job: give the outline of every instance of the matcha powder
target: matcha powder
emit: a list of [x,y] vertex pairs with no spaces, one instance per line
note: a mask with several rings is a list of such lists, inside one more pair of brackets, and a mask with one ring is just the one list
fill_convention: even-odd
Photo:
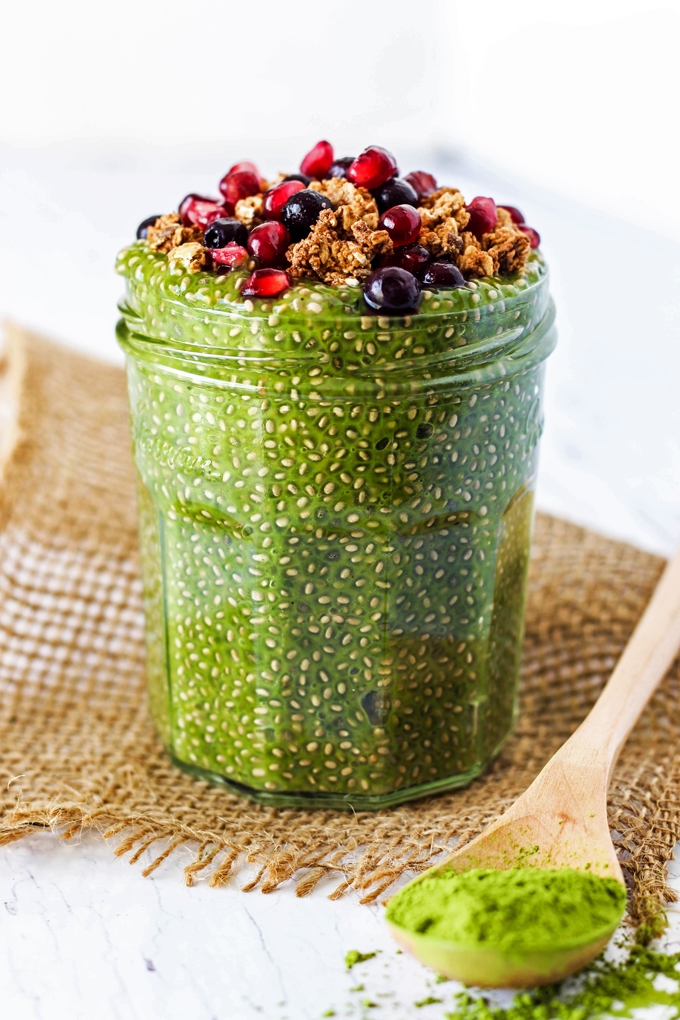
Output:
[[599,930],[615,926],[623,915],[626,899],[625,888],[614,879],[601,878],[588,872],[569,869],[548,870],[515,868],[510,870],[478,869],[458,874],[450,870],[435,872],[405,887],[390,900],[387,911],[387,921],[410,932],[469,946],[484,944],[508,952],[525,950],[544,945],[566,945]]
[[[626,959],[617,963],[601,958],[580,974],[585,981],[571,978],[564,982],[521,993],[515,996],[509,1006],[496,1005],[486,996],[474,996],[466,992],[458,994],[456,1009],[443,1015],[447,1020],[592,1020],[603,1016],[632,1017],[638,1008],[663,1005],[670,1008],[666,1015],[673,1020],[680,1017],[680,988],[678,984],[680,961],[680,954],[665,954],[635,944]],[[661,988],[659,978],[665,983]]]

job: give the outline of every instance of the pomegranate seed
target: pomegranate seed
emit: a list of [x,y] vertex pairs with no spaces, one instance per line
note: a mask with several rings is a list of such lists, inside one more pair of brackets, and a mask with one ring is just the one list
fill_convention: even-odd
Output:
[[241,291],[242,296],[253,297],[271,297],[280,295],[292,285],[287,272],[279,269],[266,268],[253,271]]
[[303,174],[319,179],[324,179],[328,174],[328,172],[334,160],[333,148],[328,141],[322,140],[317,143],[306,155],[303,159],[300,165],[300,169]]
[[414,275],[419,278],[423,271],[432,260],[432,256],[428,250],[419,244],[408,247],[401,247],[391,254],[383,257],[379,260],[378,267],[394,266],[405,269]]
[[260,174],[256,165],[252,162],[247,160],[238,162],[231,167],[225,176],[230,176],[235,173],[240,172],[249,172],[256,176],[259,181]]
[[283,207],[289,198],[294,194],[305,189],[305,185],[302,181],[296,180],[288,180],[280,183],[265,193],[264,202],[264,215],[266,220],[281,220],[281,212]]
[[530,244],[532,249],[537,248],[540,244],[540,236],[537,231],[533,228],[524,224],[520,224],[519,229],[530,238]]
[[466,229],[472,233],[479,241],[485,233],[491,232],[496,223],[497,216],[495,203],[493,199],[486,197],[478,196],[473,199],[470,204],[466,206],[466,210],[470,215],[470,219]]
[[248,170],[240,170],[228,174],[220,181],[219,188],[222,195],[234,206],[240,200],[260,193],[260,178],[255,174]]
[[408,182],[415,191],[420,201],[427,197],[437,190],[437,183],[435,178],[430,174],[424,171],[415,171],[405,176],[404,180]]
[[347,172],[348,179],[356,185],[370,189],[376,188],[398,173],[395,157],[385,149],[378,146],[370,146],[361,153],[354,161]]
[[505,205],[503,205],[498,207],[503,209],[509,213],[513,222],[518,225],[526,223],[523,215],[516,207]]
[[178,210],[182,224],[186,226],[194,225],[204,229],[220,217],[228,215],[228,211],[223,204],[214,199],[206,198],[196,194],[189,194],[181,202]]
[[413,244],[419,237],[421,226],[420,216],[415,208],[410,205],[403,204],[394,206],[383,213],[379,220],[379,228],[387,231],[395,247]]
[[211,256],[214,263],[228,267],[232,269],[240,268],[247,265],[250,257],[248,251],[243,247],[233,242],[229,242],[225,247],[220,248],[210,249]]
[[248,249],[251,255],[257,258],[263,266],[267,267],[285,264],[285,253],[290,243],[290,235],[288,229],[281,223],[277,221],[269,221],[254,228],[250,233],[248,240]]

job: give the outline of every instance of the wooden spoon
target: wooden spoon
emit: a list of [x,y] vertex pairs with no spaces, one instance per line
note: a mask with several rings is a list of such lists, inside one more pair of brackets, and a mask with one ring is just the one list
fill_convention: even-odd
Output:
[[[446,860],[412,881],[418,882],[437,870],[450,869],[461,872],[475,868],[508,869],[520,865],[548,869],[569,868],[611,877],[623,883],[623,876],[609,832],[607,813],[607,790],[616,760],[640,714],[676,656],[680,643],[680,552],[668,564],[645,611],[603,691],[585,720],[551,759],[524,794],[494,823]],[[491,948],[475,948],[416,934],[392,924],[388,925],[397,941],[424,963],[448,977],[484,987],[524,987],[558,981],[592,961],[608,941],[616,927],[589,933],[579,944],[549,946],[516,956]]]

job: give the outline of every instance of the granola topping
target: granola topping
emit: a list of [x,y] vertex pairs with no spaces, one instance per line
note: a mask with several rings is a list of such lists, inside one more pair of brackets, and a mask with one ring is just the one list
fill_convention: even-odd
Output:
[[264,221],[263,206],[264,199],[263,194],[259,194],[236,201],[234,217],[248,228],[252,228],[258,225]]
[[203,232],[200,228],[193,226],[186,227],[181,224],[179,215],[175,213],[159,216],[153,225],[148,227],[147,238],[148,247],[153,250],[168,253],[173,249],[188,242],[202,241]]
[[199,242],[194,241],[182,244],[171,249],[168,253],[168,257],[171,262],[179,263],[190,273],[196,273],[210,265],[210,258],[209,251]]
[[287,256],[290,266],[289,274],[294,279],[311,277],[331,285],[354,284],[369,277],[372,269],[372,262],[377,256],[391,254],[392,243],[386,231],[372,230],[363,219],[358,219],[353,222],[349,232],[350,240],[340,223],[336,211],[327,209],[322,212],[307,238],[293,245],[288,249]]
[[[498,205],[490,198],[477,197],[468,204],[460,190],[451,186],[437,187],[434,177],[425,171],[415,171],[401,179],[395,159],[388,151],[372,145],[356,159],[335,159],[331,144],[323,140],[313,147],[302,162],[301,173],[277,174],[268,182],[251,162],[236,163],[219,183],[224,200],[223,214],[239,222],[249,235],[239,241],[254,253],[249,234],[261,226],[282,220],[289,228],[293,243],[281,251],[280,262],[265,261],[255,253],[255,270],[277,264],[292,287],[306,281],[338,288],[363,286],[370,275],[398,265],[400,273],[390,275],[391,287],[414,289],[404,273],[413,278],[417,292],[475,286],[475,279],[512,277],[520,280],[541,239],[515,207]],[[138,243],[164,255],[187,272],[246,273],[238,260],[213,257],[204,245],[204,225],[184,225],[188,218],[172,212],[141,224]],[[274,197],[271,190],[284,180],[301,182],[289,195]],[[393,293],[393,306],[376,309],[395,315],[402,296]],[[294,216],[287,207],[289,200],[295,204]]]

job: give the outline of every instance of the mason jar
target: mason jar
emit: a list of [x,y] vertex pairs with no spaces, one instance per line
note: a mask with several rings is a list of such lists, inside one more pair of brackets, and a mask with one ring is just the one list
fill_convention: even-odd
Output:
[[287,303],[227,301],[219,275],[212,280],[157,272],[158,255],[137,244],[122,253],[119,269],[128,280],[117,337],[126,354],[138,496],[150,704],[157,729],[173,761],[183,769],[261,802],[274,805],[378,808],[468,784],[496,754],[512,729],[516,707],[545,359],[556,343],[546,267],[537,253],[522,277],[474,281],[456,291],[425,294],[419,313],[400,318],[348,313],[340,301],[323,307],[303,293]]

